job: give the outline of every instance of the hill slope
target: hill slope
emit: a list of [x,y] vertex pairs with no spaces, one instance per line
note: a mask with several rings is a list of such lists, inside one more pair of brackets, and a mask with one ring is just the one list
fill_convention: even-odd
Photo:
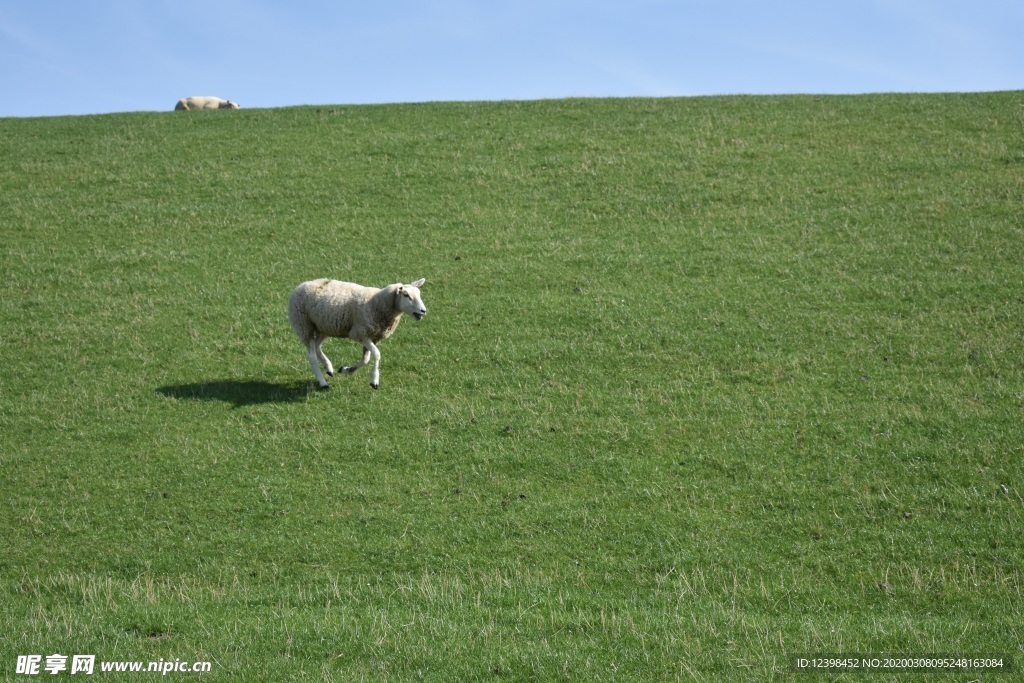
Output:
[[[210,661],[210,680],[787,680],[798,653],[1021,654],[1022,521],[1024,102],[1021,92],[967,95],[657,99],[333,107],[0,120],[0,238],[6,270],[0,301],[0,524],[6,531],[0,616],[5,668],[21,654],[95,654],[98,660]],[[286,323],[285,300],[295,283],[323,275],[377,286],[425,277],[426,320],[406,320],[382,347],[381,391],[371,392],[366,369],[316,393],[302,349]],[[356,344],[334,340],[324,348],[337,366],[358,358]]]

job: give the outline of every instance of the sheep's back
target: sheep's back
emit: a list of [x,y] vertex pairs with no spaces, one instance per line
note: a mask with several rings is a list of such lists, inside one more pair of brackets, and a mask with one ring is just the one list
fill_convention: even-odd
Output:
[[330,336],[346,337],[359,320],[360,308],[379,290],[341,281],[326,279],[320,279],[307,282],[299,286],[301,292],[298,304],[305,315],[320,333]]
[[221,107],[221,103],[226,101],[214,96],[192,96],[182,99],[185,104],[185,109],[193,110],[198,109],[206,110],[211,109],[217,109]]

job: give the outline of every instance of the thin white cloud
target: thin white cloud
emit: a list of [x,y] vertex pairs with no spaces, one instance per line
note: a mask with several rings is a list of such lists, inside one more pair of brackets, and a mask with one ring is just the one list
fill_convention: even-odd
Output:
[[656,97],[682,96],[687,94],[683,88],[673,81],[658,74],[650,66],[626,59],[616,61],[609,59],[601,59],[595,61],[594,65],[599,71],[612,77],[614,81],[614,87],[610,87],[611,92],[595,94],[600,95],[606,94],[610,95]]
[[0,21],[0,33],[3,37],[4,52],[9,54],[19,53],[40,58],[53,52],[53,42],[44,38],[35,31],[21,24],[10,16],[4,16]]

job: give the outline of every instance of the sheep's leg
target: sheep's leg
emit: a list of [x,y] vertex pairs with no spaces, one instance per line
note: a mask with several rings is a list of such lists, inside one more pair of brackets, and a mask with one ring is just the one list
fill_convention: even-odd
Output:
[[322,346],[327,337],[321,337],[314,342],[317,357],[322,365],[328,376],[334,377],[334,369],[332,363],[325,355],[322,350]]
[[322,375],[318,361],[317,354],[317,345],[315,340],[311,340],[307,348],[309,361],[319,386],[322,388],[328,388],[328,384]]
[[374,345],[372,341],[367,340],[364,344],[373,358],[373,366],[370,385],[375,390],[379,388],[379,375],[380,353],[378,348]]
[[360,368],[368,363],[371,355],[369,349],[364,349],[364,352],[360,361],[354,365],[342,368],[341,372],[346,374],[350,374],[354,372]]

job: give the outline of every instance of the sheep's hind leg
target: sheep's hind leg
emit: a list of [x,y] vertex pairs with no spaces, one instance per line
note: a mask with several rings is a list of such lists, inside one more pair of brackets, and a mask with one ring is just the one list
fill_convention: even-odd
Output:
[[322,346],[327,337],[319,337],[314,343],[317,357],[322,365],[328,376],[334,377],[334,369],[332,363],[325,355],[322,350]]
[[308,359],[320,388],[325,389],[330,387],[322,375],[319,365],[317,355],[317,347],[315,341],[311,341],[307,348],[308,354]]

